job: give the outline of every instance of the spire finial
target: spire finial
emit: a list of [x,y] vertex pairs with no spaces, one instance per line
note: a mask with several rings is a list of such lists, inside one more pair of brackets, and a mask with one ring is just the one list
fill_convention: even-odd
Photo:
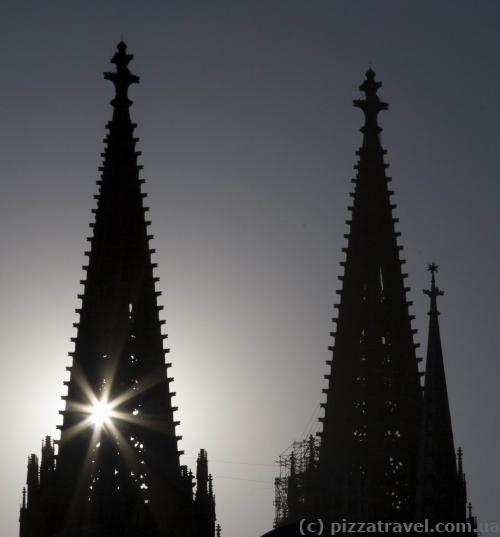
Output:
[[22,494],[22,508],[25,509],[26,509],[26,487],[23,487]]
[[378,89],[382,86],[381,82],[375,80],[375,71],[370,67],[366,73],[366,77],[362,84],[359,87],[360,91],[365,93],[365,99],[357,99],[353,101],[355,107],[362,109],[365,115],[365,127],[369,126],[378,127],[377,122],[377,116],[380,111],[388,109],[388,104],[380,100],[379,96],[377,94]]
[[133,102],[128,99],[127,91],[130,85],[139,82],[140,78],[137,76],[131,73],[128,67],[129,62],[133,59],[133,55],[126,53],[127,46],[122,39],[117,46],[117,50],[110,62],[116,65],[116,72],[104,72],[104,78],[113,82],[115,86],[116,94],[115,98],[110,102],[115,108],[121,105],[128,107]]
[[221,528],[220,524],[217,524],[216,529],[216,537],[221,537]]
[[439,267],[435,262],[428,264],[428,270],[431,274],[431,286],[430,290],[424,290],[423,292],[430,297],[431,305],[429,315],[433,314],[438,315],[439,313],[437,309],[437,297],[444,295],[444,292],[439,289],[436,284],[436,280],[435,276],[438,271]]
[[432,284],[435,285],[435,275],[438,271],[439,270],[439,266],[435,263],[433,262],[428,265],[428,270],[431,274]]

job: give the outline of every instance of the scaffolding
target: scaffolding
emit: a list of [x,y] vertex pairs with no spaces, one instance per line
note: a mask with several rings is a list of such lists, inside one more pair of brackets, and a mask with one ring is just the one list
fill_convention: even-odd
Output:
[[311,490],[314,475],[318,460],[319,444],[318,438],[311,435],[302,441],[293,442],[278,458],[279,470],[279,476],[275,478],[275,497],[274,502],[275,512],[274,527],[281,526],[289,520],[307,512],[307,507],[311,501]]

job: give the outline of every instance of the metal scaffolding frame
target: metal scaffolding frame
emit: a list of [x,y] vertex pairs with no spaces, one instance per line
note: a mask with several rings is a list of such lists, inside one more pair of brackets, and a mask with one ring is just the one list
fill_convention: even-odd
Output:
[[311,436],[300,441],[293,442],[279,457],[277,462],[279,465],[279,476],[275,478],[275,494],[274,505],[275,509],[274,528],[282,525],[294,513],[290,513],[289,496],[288,498],[290,479],[293,467],[297,496],[297,501],[301,504],[305,504],[307,500],[305,493],[310,481],[311,474],[317,466],[319,445],[319,438]]

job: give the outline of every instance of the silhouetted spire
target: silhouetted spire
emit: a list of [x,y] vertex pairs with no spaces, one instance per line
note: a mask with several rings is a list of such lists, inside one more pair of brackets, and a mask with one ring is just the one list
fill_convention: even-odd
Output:
[[[66,504],[62,508],[71,524],[78,524],[82,516],[92,519],[93,523],[113,526],[113,532],[146,504],[152,518],[151,524],[158,525],[172,506],[167,488],[180,488],[180,469],[170,384],[173,379],[167,377],[159,312],[153,267],[147,221],[140,178],[134,130],[128,111],[131,102],[127,95],[128,87],[139,80],[127,67],[133,55],[126,54],[126,46],[122,41],[111,61],[116,65],[116,71],[105,73],[105,78],[113,82],[116,90],[113,118],[107,125],[108,130],[96,208],[87,266],[79,321],[62,427],[57,469],[58,485],[67,492],[62,498],[77,494],[74,504],[87,502],[89,513]],[[110,418],[99,424],[98,434],[88,419],[95,404],[103,408],[110,405],[119,419]],[[73,489],[76,482],[85,483],[78,492]],[[76,477],[86,467],[85,479]],[[72,432],[77,426],[82,429],[77,436]],[[87,420],[87,427],[80,426]]]
[[469,522],[474,529],[477,529],[477,521],[475,516],[473,515],[472,504],[470,501],[467,505],[467,522]]
[[27,494],[26,487],[23,487],[22,492],[22,502],[20,510],[19,522],[20,526],[20,535],[23,536],[30,537],[31,529],[31,525],[28,517],[27,504]]
[[299,443],[299,448],[280,457],[280,475],[275,481],[275,527],[297,531],[293,524],[304,518],[327,521],[383,521],[414,522],[423,518],[443,522],[464,522],[466,514],[466,490],[461,449],[458,454],[458,470],[455,458],[438,320],[437,297],[443,294],[436,286],[437,264],[430,265],[431,278],[429,323],[425,399],[421,385],[414,333],[405,283],[406,274],[401,270],[405,260],[400,258],[399,232],[394,229],[398,219],[392,215],[396,205],[390,200],[393,193],[387,185],[392,179],[386,175],[385,151],[381,145],[378,114],[389,106],[377,95],[381,85],[370,68],[359,89],[364,93],[364,98],[354,100],[354,105],[364,112],[363,139],[358,155],[352,205],[348,208],[352,215],[348,221],[347,246],[341,250],[347,255],[342,263],[340,299],[335,306],[339,313],[333,320],[337,327],[331,334],[335,339],[327,376],[326,401],[321,404],[323,410],[318,461],[313,460],[314,446],[310,439]]
[[346,253],[339,303],[335,305],[338,310],[332,360],[324,414],[318,468],[320,484],[318,496],[324,502],[319,511],[334,519],[345,517],[349,520],[410,520],[414,517],[415,486],[417,471],[417,448],[419,435],[422,398],[409,305],[401,261],[393,210],[396,206],[391,202],[384,153],[379,139],[378,113],[389,106],[376,94],[381,86],[370,68],[360,88],[365,97],[354,101],[354,105],[364,111],[363,142],[357,153],[359,158],[352,203],[347,247],[342,250]]
[[418,495],[418,516],[421,520],[428,519],[434,522],[453,521],[464,521],[465,499],[460,481],[463,476],[462,463],[462,451],[458,451],[458,470],[456,459],[441,342],[437,298],[444,294],[436,285],[437,264],[431,263],[428,269],[431,274],[431,288],[423,291],[430,299],[428,340],[424,392],[424,405]]
[[207,528],[207,534],[213,536],[215,532],[215,501],[213,493],[213,478],[208,472],[208,459],[207,452],[201,448],[197,461],[196,481],[197,481],[195,498],[199,520],[198,527]]
[[[179,423],[174,417],[172,378],[166,374],[171,363],[165,363],[163,321],[159,319],[160,306],[151,256],[154,252],[149,243],[153,236],[149,234],[142,184],[134,131],[137,126],[130,120],[128,88],[140,79],[127,68],[133,55],[127,54],[125,43],[120,42],[112,60],[116,70],[103,75],[115,85],[112,120],[108,122],[98,193],[89,251],[81,299],[75,344],[67,387],[59,447],[54,476],[54,451],[51,439],[47,438],[42,449],[42,483],[52,486],[52,493],[46,498],[44,512],[46,527],[40,527],[37,534],[21,534],[21,537],[46,537],[61,533],[78,535],[83,526],[93,533],[110,537],[139,536],[214,537],[214,526],[199,526],[200,518],[193,496],[192,474],[181,468],[176,427]],[[30,485],[28,485],[28,511],[30,507]]]
[[197,488],[196,492],[196,496],[197,500],[204,498],[208,496],[208,462],[206,450],[200,449],[197,461],[196,476]]
[[43,525],[43,507],[41,503],[41,499],[39,477],[39,469],[38,458],[33,454],[28,457],[27,472],[26,487],[23,488],[19,522],[20,522],[20,533],[21,537],[37,537],[40,530]]
[[27,498],[28,498],[27,503],[28,508],[31,508],[39,503],[39,497],[40,493],[39,488],[39,468],[38,459],[36,455],[32,454],[28,459],[27,480],[27,489],[28,493]]
[[50,436],[46,436],[45,441],[42,445],[42,453],[40,465],[40,487],[42,495],[46,495],[52,493],[54,484],[55,460],[55,454],[53,442]]

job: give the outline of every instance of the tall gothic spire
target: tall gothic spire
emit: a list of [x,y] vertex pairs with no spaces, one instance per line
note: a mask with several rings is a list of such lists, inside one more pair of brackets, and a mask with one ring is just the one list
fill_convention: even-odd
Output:
[[386,175],[385,151],[381,145],[378,115],[389,107],[378,95],[381,85],[370,68],[360,88],[365,98],[355,100],[353,104],[364,112],[363,139],[358,155],[351,213],[344,261],[340,262],[344,269],[336,319],[331,360],[324,404],[323,429],[319,434],[319,449],[305,439],[280,459],[280,475],[275,481],[275,531],[265,535],[297,535],[303,519],[342,522],[415,522],[427,518],[431,522],[468,522],[472,531],[477,525],[472,513],[466,514],[466,488],[461,449],[456,466],[438,322],[437,297],[442,295],[435,282],[436,265],[431,265],[431,289],[426,292],[431,300],[425,395],[423,393],[413,337],[407,292],[400,254],[394,209],[388,184],[392,179]]
[[158,280],[153,271],[157,264],[152,262],[147,212],[137,158],[135,127],[130,118],[129,86],[140,81],[127,67],[133,56],[127,53],[125,43],[120,42],[112,61],[116,69],[103,75],[114,84],[113,115],[107,127],[97,202],[89,251],[81,301],[73,358],[65,399],[55,478],[57,490],[46,508],[46,530],[32,537],[51,535],[63,530],[65,535],[80,535],[82,528],[112,537],[125,535],[154,537],[162,535],[213,537],[214,529],[197,527],[199,520],[194,502],[192,476],[180,463],[176,427],[179,422],[174,419],[173,393],[164,358],[162,323],[155,285]]
[[422,397],[409,305],[399,253],[402,247],[398,245],[391,196],[384,158],[385,150],[381,147],[378,114],[389,107],[377,96],[381,83],[376,81],[374,71],[370,69],[360,88],[365,97],[354,101],[354,105],[364,111],[363,142],[358,152],[357,172],[350,219],[345,261],[340,264],[344,267],[338,312],[332,356],[326,399],[319,459],[319,477],[322,483],[318,490],[319,510],[332,518],[345,517],[349,520],[410,520],[414,517],[415,499],[414,494],[417,470],[417,448],[420,424]]
[[201,448],[197,461],[196,477],[197,485],[195,499],[200,526],[210,528],[211,535],[215,535],[215,500],[213,492],[213,480],[212,475],[208,473],[208,461],[207,452]]
[[431,288],[423,291],[430,300],[428,337],[424,397],[424,405],[418,490],[418,518],[435,522],[452,521],[465,521],[466,502],[465,479],[463,471],[462,450],[458,449],[458,469],[456,459],[442,348],[440,332],[437,299],[445,293],[436,286],[437,264],[431,263],[428,269],[431,274]]

